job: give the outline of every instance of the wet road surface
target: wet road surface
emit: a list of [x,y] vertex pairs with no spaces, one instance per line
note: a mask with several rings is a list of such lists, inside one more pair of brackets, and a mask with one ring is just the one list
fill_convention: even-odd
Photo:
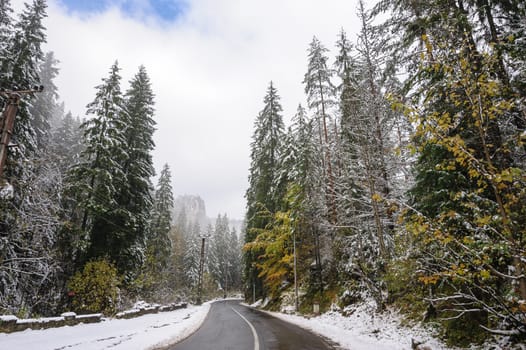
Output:
[[213,303],[203,324],[195,333],[181,342],[167,349],[170,350],[279,350],[326,350],[334,348],[321,338],[299,327],[273,317],[267,314],[239,304],[240,300],[226,300]]

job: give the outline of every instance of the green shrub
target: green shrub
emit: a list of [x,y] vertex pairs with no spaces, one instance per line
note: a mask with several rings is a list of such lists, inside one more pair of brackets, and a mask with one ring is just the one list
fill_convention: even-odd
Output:
[[394,260],[388,264],[384,277],[388,290],[388,298],[387,303],[395,306],[401,310],[408,318],[414,321],[421,321],[425,318],[433,317],[431,315],[423,316],[429,313],[429,304],[424,301],[424,297],[426,292],[426,287],[418,280],[416,271],[417,267],[415,260],[406,257],[406,259]]
[[69,292],[72,298],[72,306],[75,312],[80,314],[85,313],[97,313],[101,312],[108,316],[115,314],[119,291],[120,279],[114,266],[105,260],[90,261],[84,266],[83,270],[76,273],[70,280],[68,284]]
[[[468,313],[458,318],[449,319],[442,322],[442,332],[447,344],[447,345],[465,347],[481,345],[488,337],[488,333],[479,326],[481,324],[487,324],[487,314],[483,312],[471,312],[473,313]],[[448,316],[447,314],[443,316]]]

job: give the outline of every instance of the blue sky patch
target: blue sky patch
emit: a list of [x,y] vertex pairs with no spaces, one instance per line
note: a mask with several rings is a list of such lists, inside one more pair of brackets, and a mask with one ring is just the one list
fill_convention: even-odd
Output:
[[119,8],[126,14],[135,17],[139,14],[143,14],[152,15],[166,21],[171,21],[175,20],[186,10],[187,4],[187,0],[59,0],[68,10],[83,13],[93,13],[102,12],[108,8],[116,5]]

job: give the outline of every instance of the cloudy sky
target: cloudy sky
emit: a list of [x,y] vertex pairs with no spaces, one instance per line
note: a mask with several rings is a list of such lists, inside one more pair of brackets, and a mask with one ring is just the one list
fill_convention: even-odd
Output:
[[[231,218],[243,219],[249,166],[249,148],[255,117],[263,107],[263,98],[271,79],[282,99],[286,124],[294,114],[299,103],[305,104],[302,80],[306,70],[308,46],[314,36],[318,37],[330,51],[332,61],[337,35],[343,27],[353,41],[360,26],[356,17],[357,0],[48,0],[47,41],[46,51],[53,51],[60,62],[60,75],[55,82],[68,110],[81,117],[85,115],[85,107],[94,97],[96,86],[106,77],[113,62],[117,59],[121,68],[124,90],[140,65],[146,66],[155,95],[157,130],[154,137],[156,145],[154,161],[158,173],[165,162],[171,166],[175,194],[198,194],[206,201],[208,216],[214,217],[219,213],[226,213]],[[26,0],[11,0],[15,9],[20,9]]]

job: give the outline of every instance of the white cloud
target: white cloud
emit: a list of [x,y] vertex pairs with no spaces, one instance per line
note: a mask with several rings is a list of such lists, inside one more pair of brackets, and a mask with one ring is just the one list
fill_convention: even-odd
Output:
[[151,17],[140,21],[125,16],[114,7],[103,13],[86,16],[68,12],[55,0],[49,0],[48,17],[46,23],[48,39],[46,50],[52,50],[60,61],[61,72],[56,82],[67,108],[77,115],[84,117],[85,107],[94,97],[94,89],[108,73],[111,64],[117,59],[122,69],[124,90],[140,64],[144,64],[150,76],[156,97],[156,118],[158,130],[155,135],[156,149],[154,153],[155,165],[159,172],[164,163],[169,163],[172,170],[175,194],[200,194],[206,202],[209,216],[214,217],[220,212],[226,212],[231,218],[243,218],[249,163],[249,149],[254,119],[263,106],[262,101],[270,80],[274,81],[282,100],[285,119],[289,120],[295,112],[298,103],[304,102],[302,79],[306,69],[308,45],[314,34],[331,50],[342,27],[352,37],[359,29],[355,14],[356,1],[326,0],[322,2],[314,0],[191,0],[184,16],[174,23],[155,23]]

